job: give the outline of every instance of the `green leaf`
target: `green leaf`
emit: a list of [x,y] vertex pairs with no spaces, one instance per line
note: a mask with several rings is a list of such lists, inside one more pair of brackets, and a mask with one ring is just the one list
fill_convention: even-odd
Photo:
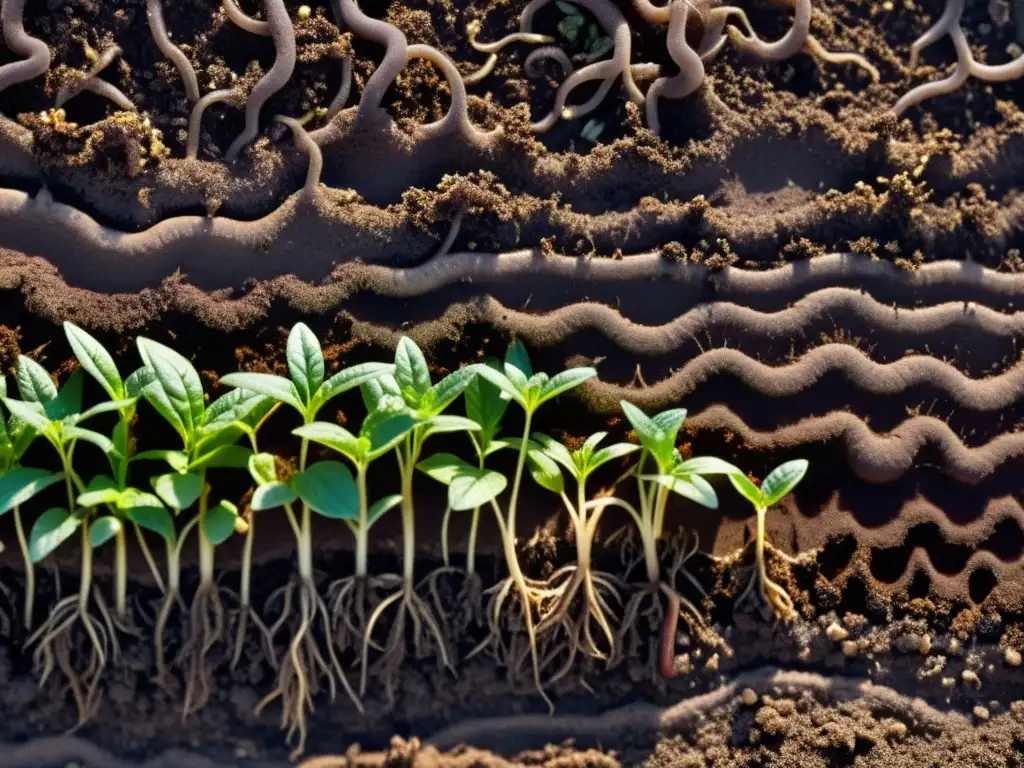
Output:
[[262,511],[279,507],[292,503],[299,497],[290,485],[275,480],[258,486],[253,493],[251,506],[254,511]]
[[83,404],[83,375],[81,369],[74,372],[59,392],[56,399],[44,404],[44,411],[51,420],[63,419],[70,416],[80,415]]
[[622,400],[620,404],[624,414],[636,433],[638,438],[645,449],[656,456],[661,449],[661,444],[664,443],[666,437],[664,431],[659,429],[649,417],[638,408],[628,401]]
[[576,6],[563,0],[556,0],[556,5],[562,12],[568,16],[577,16],[582,17],[582,11]]
[[255,429],[264,418],[274,407],[278,401],[270,396],[240,387],[219,397],[205,410],[200,433],[206,438],[239,423]]
[[507,485],[507,480],[501,473],[491,470],[468,467],[455,475],[450,484],[448,498],[452,511],[462,511],[475,509],[491,501],[503,492]]
[[418,463],[416,468],[442,484],[449,485],[456,476],[462,472],[476,469],[459,457],[450,453],[438,453],[430,456]]
[[551,378],[542,388],[538,405],[542,404],[563,393],[580,385],[589,379],[597,375],[597,371],[591,367],[583,367],[566,370]]
[[360,459],[361,450],[358,438],[346,429],[338,425],[325,422],[314,422],[294,429],[292,433],[297,436],[327,447],[355,461]]
[[763,503],[763,497],[760,489],[745,475],[728,475],[729,480],[735,489],[752,504],[756,507],[761,508],[769,506]]
[[154,380],[142,388],[142,396],[181,437],[187,444],[191,436],[187,433],[185,425],[169,397],[155,377],[154,373]]
[[763,506],[767,507],[777,503],[791,491],[803,478],[808,470],[809,462],[803,459],[798,459],[784,463],[773,470],[763,481],[761,485],[762,502]]
[[469,418],[451,415],[439,415],[428,419],[423,423],[427,428],[430,433],[447,433],[463,431],[477,431],[481,428],[477,423]]
[[152,369],[147,366],[143,366],[128,376],[124,383],[126,397],[135,398],[141,397],[146,386],[152,383],[156,380],[155,374]]
[[131,461],[148,460],[162,461],[167,463],[171,468],[177,472],[186,472],[188,465],[188,456],[184,451],[170,450],[150,450],[139,453],[132,457]]
[[70,440],[83,441],[92,444],[98,448],[109,457],[121,458],[112,441],[107,437],[95,431],[75,426],[66,426],[63,430],[63,436],[67,442]]
[[122,400],[125,396],[124,385],[113,358],[100,342],[79,327],[69,322],[64,322],[63,329],[73,352],[81,365],[100,385],[112,400]]
[[591,457],[588,463],[588,472],[592,472],[607,462],[623,457],[640,449],[640,447],[636,445],[624,443],[618,443],[604,448],[594,453]]
[[[395,367],[389,363],[367,362],[344,369],[330,377],[322,386],[315,399],[314,412],[319,411],[325,404],[338,395],[382,377],[392,378],[391,375]],[[395,394],[399,394],[395,386]]]
[[373,412],[379,409],[381,401],[388,396],[392,396],[402,399],[401,390],[394,376],[389,373],[385,373],[363,382],[360,386],[362,398],[368,412]]
[[744,475],[740,469],[730,463],[715,457],[694,457],[677,465],[673,470],[674,475],[714,475],[718,474],[731,475]]
[[6,398],[8,394],[8,387],[7,383],[6,374],[0,373],[0,398]]
[[85,491],[77,497],[77,504],[83,508],[89,508],[118,502],[121,492],[113,478],[107,475],[98,475],[91,479]]
[[174,541],[176,534],[173,521],[170,514],[157,496],[129,487],[122,495],[118,503],[118,508],[123,511],[126,517],[139,526],[158,534],[166,541]]
[[677,477],[670,475],[659,475],[655,476],[641,476],[647,479],[653,479],[673,492],[679,495],[696,502],[710,509],[717,509],[718,505],[717,494],[707,481],[696,475],[687,478]]
[[187,509],[193,505],[199,497],[202,491],[203,482],[201,476],[190,473],[175,473],[166,474],[151,478],[151,483],[155,492],[165,504],[175,510],[182,511]]
[[558,465],[544,450],[530,449],[527,454],[527,461],[531,476],[539,486],[556,494],[564,492],[564,478]]
[[276,401],[290,406],[300,412],[304,412],[304,406],[300,398],[300,394],[293,383],[283,377],[264,373],[231,373],[219,380],[221,385],[246,390],[269,397]]
[[679,431],[687,415],[687,410],[681,408],[677,409],[671,409],[658,414],[651,419],[651,422],[660,430],[670,437],[671,442],[674,444]]
[[316,512],[328,518],[353,520],[358,518],[359,510],[359,495],[351,471],[342,463],[335,461],[322,461],[314,464],[293,478],[292,485],[301,500]]
[[506,367],[506,371],[511,370],[516,372],[520,378],[522,386],[518,386],[505,374],[487,366],[478,364],[476,369],[479,377],[494,385],[497,389],[522,406],[526,404],[522,389],[526,385],[526,380],[519,370],[513,366]]
[[[191,443],[198,427],[202,424],[205,408],[205,401],[201,380],[193,365],[183,356],[166,346],[147,338],[140,337],[137,342],[140,353],[147,365],[152,368],[156,376],[156,382],[163,391],[167,400],[177,415],[184,429],[183,436],[187,443]],[[147,389],[155,385],[151,384]]]
[[362,424],[361,435],[370,440],[370,458],[375,459],[395,447],[419,423],[411,415],[403,413],[383,413],[378,411],[368,415]]
[[309,404],[324,382],[325,370],[325,362],[319,341],[310,328],[301,321],[293,326],[288,338],[286,350],[287,362],[291,381],[294,385],[302,404]]
[[393,494],[380,499],[372,504],[368,509],[367,522],[367,526],[372,526],[382,515],[401,504],[403,497],[399,494]]
[[100,547],[106,543],[122,530],[122,525],[120,520],[112,516],[101,516],[89,525],[89,540],[91,545],[94,549]]
[[419,404],[420,400],[431,388],[431,380],[428,366],[422,352],[416,344],[409,337],[401,337],[396,350],[394,375],[404,398],[411,407],[415,407]]
[[430,389],[431,399],[431,416],[439,414],[447,408],[458,396],[464,392],[477,375],[477,369],[473,366],[468,366],[451,373]]
[[58,396],[57,388],[47,371],[35,361],[25,356],[19,356],[17,364],[16,380],[20,399],[29,402],[45,404],[55,400]]
[[136,404],[136,399],[130,398],[103,402],[93,406],[81,413],[75,423],[80,423],[100,414],[117,411],[131,407]]
[[4,399],[3,403],[11,414],[33,428],[40,432],[44,432],[49,429],[51,422],[43,412],[43,406],[37,402],[9,399]]
[[45,489],[63,480],[63,473],[54,473],[46,470],[26,467],[15,467],[0,476],[0,514],[4,514],[15,507],[25,504]]
[[29,552],[30,560],[34,563],[39,563],[76,532],[81,523],[80,519],[71,515],[64,508],[51,508],[45,512],[37,519],[32,528],[29,539]]
[[527,378],[533,376],[533,368],[526,348],[520,340],[515,340],[507,347],[504,359],[505,366],[513,366]]
[[254,454],[249,457],[248,464],[249,472],[254,481],[261,485],[276,482],[278,479],[275,459],[273,454],[263,452]]
[[[490,381],[478,375],[480,371],[476,369],[465,390],[465,399],[466,415],[480,425],[482,431],[487,438],[494,437],[509,404],[509,399],[502,396],[501,390]],[[496,362],[480,364],[493,370],[497,371]]]
[[202,533],[209,542],[215,546],[219,545],[228,539],[235,532],[235,521],[238,516],[238,509],[233,503],[222,499],[219,503],[207,510],[201,521]]
[[614,45],[613,41],[610,37],[602,36],[594,40],[588,47],[588,52],[591,60],[600,58],[613,49]]
[[549,436],[542,433],[534,433],[531,438],[539,444],[546,455],[563,466],[576,477],[577,471],[577,467],[572,455],[564,445]]
[[188,466],[188,470],[195,471],[213,468],[246,468],[250,457],[253,453],[250,448],[237,445],[222,445],[196,459]]

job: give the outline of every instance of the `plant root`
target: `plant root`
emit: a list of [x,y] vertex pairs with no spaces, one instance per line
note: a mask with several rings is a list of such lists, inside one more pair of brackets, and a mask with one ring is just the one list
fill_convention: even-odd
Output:
[[165,595],[154,625],[154,647],[156,674],[153,681],[165,691],[172,692],[174,687],[173,680],[166,661],[164,638],[172,610],[176,605],[183,618],[187,612],[186,606],[177,588],[171,587]]
[[[382,599],[381,594],[397,588],[401,583],[401,578],[394,574],[375,577],[360,577],[355,575],[334,581],[328,586],[327,600],[330,605],[331,629],[334,644],[339,653],[360,648],[366,634],[367,618],[380,603]],[[380,652],[385,649],[371,639],[371,648]]]
[[373,629],[391,604],[396,604],[397,609],[380,656],[373,665],[374,676],[383,680],[389,702],[394,702],[394,681],[406,654],[406,621],[411,621],[414,653],[417,659],[424,659],[432,648],[437,652],[439,669],[448,668],[454,676],[455,672],[448,641],[441,623],[428,603],[419,596],[411,580],[403,578],[401,587],[381,601],[369,618],[362,641],[360,695],[365,695],[368,676],[370,671],[369,658]]
[[222,589],[224,596],[232,599],[236,606],[228,615],[228,626],[233,628],[232,633],[234,637],[230,668],[234,671],[240,662],[250,634],[249,629],[251,623],[259,632],[257,641],[262,651],[263,657],[274,670],[279,669],[279,663],[274,646],[273,637],[268,627],[253,606],[247,604],[243,605],[238,595],[231,590]]
[[209,582],[198,587],[189,614],[188,636],[181,649],[178,661],[187,664],[183,712],[183,719],[200,710],[208,701],[213,691],[213,669],[216,662],[209,661],[209,655],[219,643],[223,644],[226,639],[226,617],[218,586]]
[[[33,654],[33,664],[40,678],[38,686],[43,687],[56,665],[66,678],[77,707],[79,728],[95,715],[99,706],[99,683],[109,658],[120,658],[120,647],[112,626],[108,621],[98,619],[89,612],[86,603],[79,595],[72,595],[61,600],[55,605],[45,623],[28,638],[26,645],[37,644]],[[81,659],[81,655],[74,646],[74,628],[77,621],[85,631],[89,643],[88,662],[84,670],[76,670],[71,661],[72,654]]]
[[468,574],[460,568],[445,566],[436,569],[425,578],[421,585],[425,585],[430,594],[437,615],[443,617],[446,613],[441,577],[447,575],[460,576],[464,579],[461,588],[448,602],[453,606],[449,624],[449,636],[456,638],[462,636],[472,627],[485,627],[483,596],[483,583],[478,573]]
[[[294,760],[303,754],[307,735],[306,714],[313,711],[313,697],[321,690],[325,680],[332,702],[336,695],[338,681],[361,714],[363,709],[360,699],[352,688],[336,655],[330,637],[332,622],[325,603],[310,578],[293,578],[283,590],[283,611],[275,626],[288,622],[295,627],[287,651],[281,659],[276,687],[257,704],[255,711],[257,715],[269,704],[280,698],[282,705],[281,727],[286,730],[286,743],[290,745],[296,734],[298,738],[289,759]],[[294,593],[298,593],[299,613],[293,614],[291,607],[295,600]]]
[[[788,621],[796,615],[795,607],[792,599],[784,587],[768,577],[766,563],[764,557],[760,552],[752,569],[752,573],[747,585],[736,599],[735,605],[740,606],[753,596],[756,587],[760,597],[762,606],[769,606],[777,620]],[[781,556],[786,562],[793,564],[794,559],[776,550],[769,544],[765,543],[765,549],[771,549],[773,555]]]

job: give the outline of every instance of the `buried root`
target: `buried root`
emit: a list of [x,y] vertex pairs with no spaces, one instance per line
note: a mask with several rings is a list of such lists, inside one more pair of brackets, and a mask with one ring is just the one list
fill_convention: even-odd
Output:
[[[333,643],[340,653],[353,648],[359,648],[368,635],[366,631],[368,617],[383,599],[381,595],[395,589],[402,582],[399,576],[391,574],[380,576],[363,576],[353,575],[334,581],[328,586],[327,601],[331,607],[329,612]],[[377,651],[384,651],[383,647],[370,638],[370,647]]]
[[[421,586],[425,585],[438,616],[444,616],[446,612],[445,604],[453,606],[449,620],[450,636],[455,638],[460,637],[472,627],[485,627],[485,619],[483,597],[484,593],[482,580],[477,572],[467,574],[463,569],[447,566],[434,569],[423,581]],[[443,577],[461,577],[463,583],[456,593]]]
[[213,691],[213,669],[216,663],[208,658],[218,644],[226,645],[226,615],[217,584],[200,584],[189,611],[188,635],[180,650],[179,661],[186,664],[183,718],[204,708]]
[[[297,736],[291,759],[295,759],[304,752],[307,732],[306,719],[308,713],[313,711],[313,697],[326,686],[333,702],[339,682],[359,711],[364,711],[361,702],[351,685],[329,639],[332,625],[329,612],[312,579],[295,577],[287,585],[276,590],[268,600],[268,606],[281,602],[281,614],[268,631],[272,638],[285,626],[291,627],[291,638],[277,668],[278,674],[276,687],[257,704],[255,711],[257,715],[278,698],[282,704],[281,727],[286,730],[286,743],[290,745]],[[293,610],[298,602],[298,611]]]

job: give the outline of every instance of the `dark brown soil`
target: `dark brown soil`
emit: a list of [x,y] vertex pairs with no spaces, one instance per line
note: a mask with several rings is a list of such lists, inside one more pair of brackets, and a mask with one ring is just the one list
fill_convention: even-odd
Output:
[[[209,385],[233,369],[281,371],[286,328],[303,319],[323,338],[331,367],[387,355],[402,333],[423,344],[437,373],[502,350],[512,336],[526,340],[540,369],[593,362],[601,379],[546,412],[542,429],[570,440],[602,428],[625,439],[617,401],[689,408],[685,450],[727,457],[759,477],[787,458],[810,458],[808,480],[769,516],[769,540],[797,563],[773,556],[772,572],[797,599],[799,619],[778,626],[733,606],[753,519],[727,491],[720,513],[679,509],[673,523],[699,535],[703,553],[692,570],[707,590],[712,633],[678,638],[678,679],[652,677],[652,648],[643,648],[616,670],[582,668],[554,693],[558,712],[551,717],[525,677],[512,685],[489,658],[462,662],[455,679],[428,660],[404,664],[393,703],[376,686],[360,716],[346,700],[317,699],[307,747],[308,766],[831,766],[1021,766],[1024,740],[1020,654],[1024,646],[1024,515],[1018,482],[1024,454],[1021,340],[1024,81],[967,83],[896,117],[888,110],[916,84],[949,76],[957,57],[948,36],[924,51],[916,71],[907,66],[910,45],[940,16],[943,1],[815,0],[810,32],[831,52],[862,52],[881,75],[801,54],[780,63],[764,63],[729,44],[707,62],[705,83],[685,100],[661,100],[659,137],[618,82],[594,112],[537,135],[528,126],[549,111],[561,76],[525,77],[526,44],[505,47],[492,74],[468,89],[468,118],[493,139],[423,135],[420,125],[445,117],[452,91],[436,69],[422,60],[408,63],[383,94],[384,114],[357,108],[383,57],[383,47],[336,25],[332,3],[285,2],[298,46],[295,72],[262,108],[261,133],[235,164],[223,156],[246,122],[238,107],[216,103],[204,114],[197,161],[184,159],[190,105],[179,72],[156,46],[142,0],[29,2],[24,30],[50,46],[47,72],[0,95],[0,370],[26,353],[63,377],[72,367],[58,323],[73,319],[115,349],[123,371],[135,366],[134,338],[144,334],[190,354]],[[153,686],[150,634],[124,639],[124,660],[106,675],[101,713],[73,737],[56,737],[76,720],[58,674],[39,692],[17,621],[0,640],[0,768],[285,765],[287,753],[273,707],[257,719],[252,708],[273,683],[254,637],[238,670],[218,662],[215,697],[200,715],[181,721],[180,696]],[[275,42],[235,27],[214,0],[164,1],[166,26],[198,75],[201,93],[234,86],[247,95],[275,63]],[[360,9],[449,56],[465,77],[487,60],[467,42],[466,23],[481,21],[480,41],[516,31],[523,3],[365,0]],[[1008,0],[969,3],[961,24],[976,61],[1001,65],[1022,53],[1024,18]],[[524,565],[538,579],[573,557],[559,509],[540,493],[529,493],[519,530]],[[328,123],[314,113],[306,126],[323,154],[322,184],[310,195],[300,193],[310,161],[272,115],[304,116],[334,99],[344,57],[353,56],[354,85],[345,109]],[[290,532],[275,518],[258,535],[258,604],[292,574]],[[88,91],[54,113],[55,99],[115,43],[123,53],[99,75],[133,101],[133,114]],[[631,27],[632,63],[653,62],[674,73],[664,27],[645,22],[630,3],[613,0]],[[350,572],[350,540],[333,525],[317,530],[317,566],[332,578]],[[422,574],[438,564],[437,490],[423,486],[418,538]],[[742,3],[762,39],[778,40],[792,24],[792,2]],[[394,571],[400,549],[396,521],[374,529],[374,572]],[[496,533],[485,525],[480,546],[486,584],[502,576]],[[572,55],[583,50],[556,31],[561,13],[551,4],[533,25]],[[139,622],[152,614],[144,564],[132,553]],[[286,457],[296,452],[283,420],[268,429],[266,447]],[[224,586],[237,585],[238,544],[218,551]],[[18,557],[8,545],[0,581],[18,595]],[[75,585],[75,552],[60,556],[64,596]],[[617,545],[597,554],[607,571],[622,572]],[[238,0],[244,13],[266,19],[264,2]],[[463,654],[480,638],[473,627],[455,642]],[[465,526],[454,525],[453,549],[464,552]],[[24,59],[0,43],[0,66]],[[106,558],[96,564],[101,589],[109,589]],[[447,255],[434,257],[450,230],[456,234]],[[582,104],[595,90],[586,85],[569,102]],[[43,573],[45,603],[57,585]],[[591,119],[597,143],[581,136]],[[0,540],[14,541],[6,518]]]

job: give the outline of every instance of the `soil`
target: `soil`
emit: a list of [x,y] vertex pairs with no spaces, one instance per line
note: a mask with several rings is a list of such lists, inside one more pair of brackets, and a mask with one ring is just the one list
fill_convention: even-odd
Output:
[[[286,329],[302,319],[323,339],[330,368],[387,355],[403,333],[424,346],[436,374],[502,351],[511,337],[525,340],[539,370],[594,363],[600,378],[543,413],[541,428],[571,443],[599,428],[629,440],[616,406],[623,396],[649,409],[685,405],[684,450],[726,457],[760,478],[786,458],[809,457],[812,472],[768,518],[772,574],[796,599],[798,618],[780,624],[735,601],[750,561],[751,510],[725,491],[720,512],[674,510],[672,524],[700,537],[701,553],[687,566],[707,592],[708,633],[680,625],[673,680],[656,674],[656,618],[637,625],[646,642],[615,669],[582,666],[555,687],[553,716],[524,675],[514,681],[490,658],[461,659],[456,678],[429,659],[405,661],[392,700],[372,685],[362,715],[342,696],[316,698],[303,765],[792,766],[1023,765],[1024,517],[1018,479],[1024,454],[1021,339],[1024,84],[968,78],[959,88],[894,115],[891,109],[912,87],[953,74],[957,54],[947,34],[909,67],[910,46],[944,11],[941,1],[814,0],[810,31],[828,52],[861,52],[878,72],[801,53],[780,62],[761,61],[727,40],[692,95],[659,101],[660,133],[618,80],[593,112],[538,134],[529,127],[548,113],[564,75],[550,58],[537,79],[523,73],[531,44],[508,44],[490,74],[468,88],[466,115],[478,131],[422,128],[445,117],[458,91],[426,60],[412,60],[372,102],[374,75],[385,70],[383,45],[335,18],[334,3],[283,3],[295,29],[295,70],[263,106],[258,137],[231,163],[224,156],[247,122],[239,106],[273,68],[280,42],[233,25],[216,0],[162,3],[168,33],[197,75],[201,94],[234,87],[241,99],[209,106],[200,125],[197,159],[186,159],[191,106],[181,73],[156,45],[143,0],[67,0],[26,4],[24,32],[49,46],[50,64],[34,78],[3,87],[24,52],[9,40],[16,0],[0,0],[7,45],[0,43],[0,369],[12,373],[18,354],[30,355],[62,380],[74,366],[58,324],[70,319],[97,335],[129,370],[140,334],[189,353],[214,396],[218,377],[236,369],[281,372]],[[274,708],[252,714],[274,677],[254,634],[235,670],[218,657],[212,699],[198,715],[181,719],[181,694],[154,685],[151,633],[122,637],[123,657],[104,677],[100,712],[72,736],[77,711],[58,674],[38,690],[16,600],[2,609],[0,766],[285,766],[289,756]],[[486,62],[465,29],[473,21],[487,43],[517,30],[522,6],[495,0],[365,0],[360,10],[446,55],[465,78]],[[521,558],[530,576],[543,579],[574,556],[560,508],[539,492],[528,492],[520,525]],[[1019,2],[970,2],[960,23],[975,61],[998,66],[1022,54],[1024,28]],[[293,573],[290,531],[276,516],[257,535],[256,606]],[[629,26],[632,64],[651,62],[674,74],[667,24],[651,24],[632,3],[612,0]],[[440,566],[437,489],[418,487],[418,574]],[[316,564],[327,581],[351,572],[351,541],[328,523],[317,530]],[[794,3],[752,0],[742,5],[763,41],[779,40],[792,25]],[[43,607],[74,589],[77,555],[69,546],[39,578]],[[121,90],[133,112],[88,89],[55,110],[61,89],[77,87],[114,44],[121,50],[97,78]],[[395,572],[402,544],[397,520],[374,529],[372,573]],[[582,66],[587,44],[558,30],[565,12],[551,3],[532,24]],[[133,617],[145,627],[157,596],[139,552],[131,551]],[[323,157],[318,186],[303,189],[311,159],[274,114],[301,118]],[[623,575],[616,529],[627,522],[608,515],[596,557],[604,570]],[[497,532],[484,524],[479,547],[485,586],[504,576]],[[19,596],[24,577],[11,544],[0,557],[0,583]],[[240,543],[217,550],[223,586],[237,588]],[[269,424],[264,449],[294,457],[288,423]],[[342,88],[345,59],[351,59],[353,87],[343,109],[328,120],[322,111]],[[461,657],[484,637],[472,625],[454,640]],[[273,3],[238,0],[242,12],[263,21]],[[96,565],[98,589],[110,594],[110,563]],[[465,525],[451,530],[456,559],[466,551]],[[335,419],[358,422],[358,408],[346,400]],[[445,610],[454,613],[457,585],[445,582]],[[684,32],[694,46],[706,28],[699,19]],[[596,93],[591,83],[568,99],[579,105]],[[188,623],[179,620],[167,637],[178,646]],[[0,541],[14,542],[13,524],[2,519]],[[682,577],[675,586],[696,601],[698,592]]]

